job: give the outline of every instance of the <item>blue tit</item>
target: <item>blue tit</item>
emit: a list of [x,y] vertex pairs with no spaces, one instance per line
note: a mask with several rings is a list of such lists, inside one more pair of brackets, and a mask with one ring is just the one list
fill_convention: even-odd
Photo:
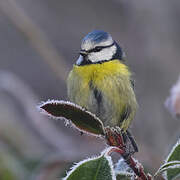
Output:
[[81,46],[80,54],[70,73],[67,80],[67,84],[68,96],[71,101],[85,108],[100,118],[105,126],[109,126],[113,127],[117,126],[121,128],[125,132],[127,130],[131,122],[134,118],[137,108],[137,103],[132,80],[131,73],[128,67],[125,62],[124,54],[120,46],[114,41],[109,33],[99,30],[94,30],[85,36],[82,41]]

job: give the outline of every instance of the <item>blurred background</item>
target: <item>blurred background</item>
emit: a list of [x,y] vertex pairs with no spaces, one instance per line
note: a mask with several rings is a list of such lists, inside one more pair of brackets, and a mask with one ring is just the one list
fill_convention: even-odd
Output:
[[39,102],[51,99],[59,99],[67,100],[66,87],[66,80],[68,73],[77,59],[81,40],[87,33],[95,29],[99,29],[109,32],[112,36],[123,48],[126,53],[129,65],[134,73],[134,77],[136,80],[136,93],[139,104],[139,109],[135,119],[131,126],[131,130],[139,146],[139,152],[135,155],[138,159],[147,169],[151,173],[155,172],[165,158],[169,151],[171,146],[175,143],[179,135],[180,127],[179,121],[174,119],[164,107],[164,103],[169,93],[170,88],[177,81],[180,71],[180,25],[179,21],[180,13],[180,1],[156,0],[147,1],[137,0],[133,1],[129,0],[101,0],[97,1],[93,0],[89,1],[79,0],[74,1],[66,0],[0,0],[0,7],[0,119],[0,179],[6,180],[13,179],[34,179],[43,180],[56,179],[62,175],[64,168],[68,168],[72,162],[77,162],[92,155],[97,154],[104,149],[105,144],[101,139],[97,139],[86,135],[80,136],[79,132],[69,127],[65,127],[63,122],[58,121],[54,121],[42,115],[36,110],[36,106]]

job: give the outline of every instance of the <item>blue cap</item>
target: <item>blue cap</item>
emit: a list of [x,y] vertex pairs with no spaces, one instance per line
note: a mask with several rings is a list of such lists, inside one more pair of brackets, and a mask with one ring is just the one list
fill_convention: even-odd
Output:
[[86,41],[92,41],[96,43],[100,43],[100,42],[108,40],[110,38],[111,38],[110,34],[104,31],[100,30],[95,30],[89,33],[83,38],[82,43],[84,43]]

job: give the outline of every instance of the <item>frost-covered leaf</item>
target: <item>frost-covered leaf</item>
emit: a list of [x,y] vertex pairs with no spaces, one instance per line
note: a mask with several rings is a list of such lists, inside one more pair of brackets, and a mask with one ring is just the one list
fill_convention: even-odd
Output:
[[[172,149],[169,155],[166,160],[166,164],[167,162],[176,161],[180,161],[180,138],[178,141]],[[171,180],[176,178],[180,176],[180,167],[178,167],[174,166],[173,170],[172,168],[168,169],[165,173],[165,177],[169,180],[171,179]]]
[[176,169],[180,168],[180,161],[172,161],[168,162],[162,165],[156,173],[155,176],[165,171],[172,169]]
[[73,166],[71,171],[69,171],[67,175],[63,180],[114,180],[116,179],[115,176],[113,168],[112,163],[111,157],[106,154],[108,153],[103,153],[99,156],[94,158],[90,158],[82,161],[77,164],[74,167]]
[[170,111],[173,116],[180,117],[180,76],[179,79],[177,83],[171,88],[170,95],[167,99],[165,103],[165,105],[169,111]]
[[180,139],[179,139],[172,149],[166,160],[166,162],[175,161],[180,161]]
[[71,121],[73,125],[81,131],[85,132],[86,133],[90,133],[96,135],[104,135],[105,133],[103,124],[101,120],[93,114],[81,107],[73,103],[64,101],[52,100],[50,100],[46,102],[41,104],[39,107],[44,113],[54,118],[58,118],[62,117],[66,119]]
[[163,172],[164,172],[163,174],[165,178],[165,179],[169,180],[173,180],[177,178],[178,177],[180,177],[180,138],[178,141],[172,149],[167,158],[165,161],[165,162],[159,169],[156,173],[155,176]]

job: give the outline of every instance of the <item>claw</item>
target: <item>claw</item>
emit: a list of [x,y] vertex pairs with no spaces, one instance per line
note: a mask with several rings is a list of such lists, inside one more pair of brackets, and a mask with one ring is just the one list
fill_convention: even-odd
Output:
[[126,146],[125,146],[123,138],[119,127],[117,128],[111,127],[113,128],[107,127],[106,128],[106,138],[107,140],[109,145],[114,146],[115,146],[121,149],[125,149]]
[[105,129],[106,133],[106,137],[107,141],[110,146],[114,146],[119,148],[125,151],[125,155],[127,159],[136,152],[138,152],[138,148],[134,139],[130,132],[128,130],[124,132],[125,131],[123,131],[118,127],[106,127]]

